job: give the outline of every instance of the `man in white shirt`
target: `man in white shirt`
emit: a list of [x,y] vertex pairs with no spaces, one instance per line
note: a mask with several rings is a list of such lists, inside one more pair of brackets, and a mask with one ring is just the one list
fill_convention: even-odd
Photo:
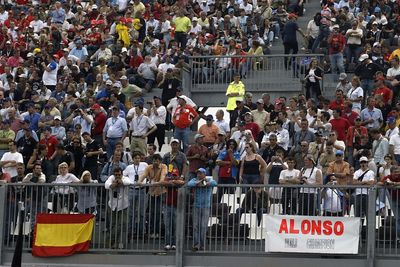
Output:
[[118,167],[114,169],[113,174],[109,177],[105,183],[105,189],[109,191],[109,199],[108,204],[110,217],[111,226],[109,239],[111,239],[114,248],[122,249],[124,246],[123,241],[126,237],[124,232],[126,228],[127,218],[128,220],[129,194],[129,187],[127,186],[131,184],[130,178],[123,176],[123,172],[121,168]]
[[386,122],[389,129],[386,131],[385,136],[389,141],[391,137],[395,135],[398,135],[399,131],[399,129],[396,125],[396,121],[395,117],[388,117]]
[[[359,159],[361,168],[354,173],[353,180],[353,185],[373,185],[375,181],[375,173],[367,167],[369,162],[368,158],[363,156]],[[369,189],[365,188],[362,189],[358,188],[355,191],[354,201],[355,217],[362,217],[366,215],[367,208],[368,194]]]
[[131,121],[129,125],[131,136],[131,145],[130,143],[131,152],[139,152],[144,155],[146,155],[147,147],[146,142],[146,138],[158,128],[151,119],[143,113],[143,106],[139,105],[135,107],[137,116]]
[[[283,214],[296,215],[297,213],[297,189],[285,187],[282,192],[283,210]],[[286,161],[288,168],[281,171],[279,178],[279,184],[298,184],[298,180],[296,179],[300,174],[300,170],[294,169],[295,165],[295,161],[293,157],[288,157]]]
[[69,124],[73,124],[74,129],[77,124],[81,125],[82,129],[82,133],[85,132],[91,133],[92,123],[93,125],[93,119],[92,115],[87,114],[86,110],[80,108],[76,108],[70,115],[70,116],[65,119],[65,123]]
[[222,132],[226,134],[227,139],[229,139],[230,133],[230,128],[229,123],[224,120],[224,112],[222,109],[218,109],[220,110],[217,110],[216,115],[215,113],[216,119],[214,123],[219,127],[219,128]]
[[30,23],[29,26],[32,27],[35,34],[39,34],[41,30],[42,30],[45,25],[43,21],[39,19],[37,13],[34,13],[33,15],[33,19]]
[[17,174],[17,163],[24,163],[23,158],[21,153],[17,152],[17,148],[16,143],[15,141],[11,141],[10,143],[9,141],[9,152],[4,153],[0,161],[0,167],[2,167],[2,171],[3,173],[7,173],[12,177],[16,176]]
[[[145,233],[144,220],[145,213],[147,205],[146,191],[144,187],[129,187],[129,203],[131,203],[129,211],[129,218],[131,218],[129,224],[129,231],[133,231],[129,234],[140,236]],[[132,158],[133,156],[133,164],[127,166],[122,175],[128,177],[132,185],[136,184],[138,182],[139,178],[144,172],[148,165],[146,162],[141,161],[142,154],[138,152],[134,152]]]
[[383,136],[382,135],[378,129],[371,129],[370,134],[374,141],[373,140],[372,149],[372,156],[374,161],[377,165],[380,164],[384,164],[385,162],[384,157],[388,154],[389,150],[389,141]]

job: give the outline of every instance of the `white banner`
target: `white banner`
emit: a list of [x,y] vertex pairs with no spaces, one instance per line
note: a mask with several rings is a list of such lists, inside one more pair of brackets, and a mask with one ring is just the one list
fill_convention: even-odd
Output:
[[268,215],[264,217],[264,223],[266,231],[265,246],[266,252],[290,252],[313,253],[340,254],[358,254],[360,230],[360,218],[338,217],[302,216],[276,215]]

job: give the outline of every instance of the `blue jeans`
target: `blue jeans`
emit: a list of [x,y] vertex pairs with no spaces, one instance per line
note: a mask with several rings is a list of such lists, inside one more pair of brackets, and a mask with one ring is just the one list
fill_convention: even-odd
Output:
[[189,145],[189,139],[190,129],[189,127],[185,128],[177,128],[176,126],[174,133],[174,138],[179,140],[182,144],[183,148],[183,152],[186,153]]
[[193,228],[194,246],[196,246],[200,248],[204,248],[205,246],[205,240],[207,231],[209,216],[210,211],[210,207],[206,207],[202,208],[198,207],[193,207]]
[[399,163],[400,165],[400,154],[395,154],[394,157],[395,155],[395,159],[398,165]]
[[147,196],[144,188],[138,189],[130,188],[129,193],[129,201],[130,205],[129,210],[129,228],[132,232],[134,234],[140,235],[145,234],[145,222],[144,217],[146,213],[147,205]]
[[336,69],[338,69],[340,74],[345,72],[343,58],[343,54],[341,53],[336,53],[338,54],[333,54],[329,55],[331,67],[331,73],[333,74],[337,74]]
[[353,147],[347,147],[348,155],[348,163],[351,164],[349,165],[354,167],[354,158],[353,154],[354,150]]
[[164,208],[164,214],[165,234],[165,243],[168,245],[175,245],[175,239],[176,219],[176,208],[175,206],[165,205]]
[[115,150],[115,146],[117,142],[121,141],[121,138],[107,138],[107,147],[106,145],[107,158],[110,159],[113,154],[114,150]]

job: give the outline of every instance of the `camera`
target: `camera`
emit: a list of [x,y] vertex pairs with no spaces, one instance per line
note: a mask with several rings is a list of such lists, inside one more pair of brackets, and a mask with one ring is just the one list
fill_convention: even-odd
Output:
[[207,182],[208,181],[204,180],[201,182],[201,185],[206,186]]
[[118,193],[119,192],[115,191],[113,193],[113,198],[118,198]]
[[139,179],[139,176],[140,175],[136,174],[134,180],[135,178],[136,183]]

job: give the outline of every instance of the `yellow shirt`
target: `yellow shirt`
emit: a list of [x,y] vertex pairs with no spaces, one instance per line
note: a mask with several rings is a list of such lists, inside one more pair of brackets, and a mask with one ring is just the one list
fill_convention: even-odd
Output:
[[128,32],[128,27],[126,25],[119,23],[116,27],[116,32],[118,33],[119,39],[120,40],[123,42],[125,47],[129,47],[130,43],[130,40]]
[[184,16],[182,17],[176,17],[174,21],[173,22],[175,26],[175,32],[182,32],[186,33],[190,30],[191,26],[191,21],[188,17]]
[[7,139],[9,140],[4,140],[4,142],[0,142],[0,149],[3,150],[8,150],[8,144],[9,142],[14,140],[16,135],[14,131],[10,129],[8,130],[0,130],[0,139]]
[[226,109],[228,110],[226,111],[231,111],[235,109],[236,107],[236,100],[238,99],[243,100],[243,98],[245,94],[245,86],[240,80],[239,83],[231,82],[227,89],[226,95],[233,93],[237,93],[240,95],[233,97],[228,97],[227,105]]

